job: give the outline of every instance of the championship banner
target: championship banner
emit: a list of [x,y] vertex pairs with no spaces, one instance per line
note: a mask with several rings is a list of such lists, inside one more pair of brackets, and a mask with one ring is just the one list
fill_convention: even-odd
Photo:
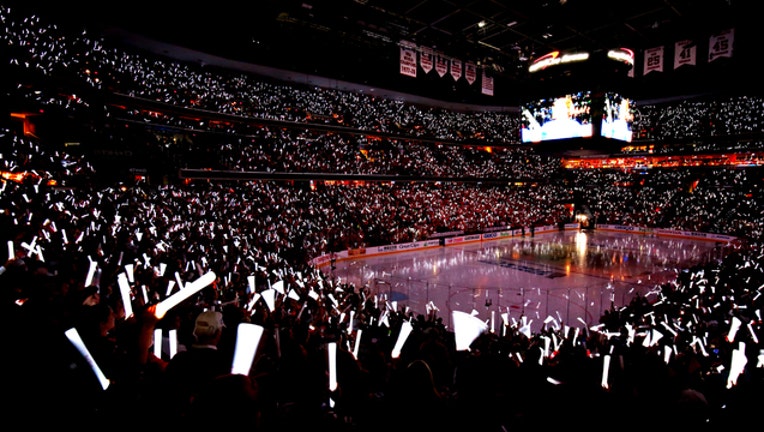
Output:
[[417,77],[416,51],[415,47],[408,44],[402,43],[400,50],[400,74],[412,77]]
[[486,95],[493,96],[494,94],[494,84],[493,77],[486,75],[485,70],[483,70],[482,79],[482,87],[481,92]]
[[732,53],[734,38],[734,29],[730,29],[720,34],[711,36],[709,42],[708,63],[722,57],[732,57]]
[[430,72],[433,68],[433,61],[434,53],[432,49],[423,47],[420,53],[420,65],[425,73],[426,74]]
[[435,67],[436,71],[440,77],[443,77],[448,71],[448,60],[444,57],[439,54],[436,57],[436,62]]
[[473,63],[471,63],[467,62],[465,68],[465,78],[470,85],[474,84],[476,80],[476,65]]
[[674,70],[684,65],[696,65],[696,56],[697,48],[695,42],[688,40],[675,42],[674,55]]
[[663,72],[663,66],[664,46],[659,46],[661,47],[657,47],[645,50],[644,55],[644,70],[643,75],[646,75],[651,72]]
[[455,81],[457,81],[461,78],[462,74],[462,66],[463,64],[461,60],[453,59],[451,61],[451,75]]

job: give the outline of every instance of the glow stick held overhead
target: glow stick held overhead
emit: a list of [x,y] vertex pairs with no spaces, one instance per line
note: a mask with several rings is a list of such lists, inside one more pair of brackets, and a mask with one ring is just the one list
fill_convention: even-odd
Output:
[[178,271],[175,271],[174,275],[175,277],[176,282],[178,286],[178,289],[182,290],[185,286],[185,285],[182,280]]
[[399,358],[401,353],[402,348],[413,329],[411,323],[405,320],[402,324],[401,329],[394,347],[391,354],[391,358]]
[[66,336],[88,363],[92,370],[96,375],[103,390],[105,390],[109,387],[110,383],[109,379],[105,376],[81,338],[76,328],[72,327],[64,333]]
[[153,346],[153,352],[155,357],[160,358],[161,358],[162,340],[162,329],[157,327],[154,331]]
[[603,361],[603,366],[600,386],[604,389],[609,389],[609,369],[611,357],[609,354],[605,354]]
[[273,312],[275,309],[275,297],[276,291],[272,288],[268,288],[270,289],[265,290],[261,293],[261,297],[265,302],[269,310],[269,311]]
[[355,359],[358,359],[358,355],[361,339],[362,334],[362,330],[357,328],[356,332],[356,336],[354,345],[353,350],[352,352]]
[[234,356],[232,364],[231,373],[234,374],[248,375],[254,360],[264,329],[262,326],[256,324],[243,322],[238,325]]
[[733,316],[730,324],[730,328],[728,332],[727,339],[730,342],[734,342],[735,339],[738,331],[740,328],[742,323],[740,319],[736,317]]
[[130,283],[134,283],[134,265],[132,264],[127,264],[124,266],[125,268],[128,280]]
[[216,279],[216,274],[212,271],[210,271],[194,281],[187,284],[186,287],[176,292],[172,295],[156,305],[155,316],[160,319],[171,309],[209,285],[213,283]]
[[93,280],[94,275],[97,269],[97,262],[95,261],[90,261],[88,273],[87,273],[84,286],[87,287],[91,285]]
[[169,343],[169,354],[170,358],[174,357],[178,350],[177,329],[170,329],[168,333]]
[[455,346],[457,351],[468,351],[470,346],[475,339],[483,333],[487,331],[488,327],[482,320],[470,314],[459,311],[452,311],[452,317],[454,329],[455,341]]
[[118,284],[120,289],[121,297],[123,305],[125,312],[125,319],[127,319],[133,315],[132,303],[131,298],[131,289],[128,282],[127,277],[123,272],[118,275]]
[[[327,346],[328,357],[329,379],[329,391],[334,392],[337,388],[337,379],[336,356],[336,342],[329,342]],[[333,408],[334,404],[334,400],[330,398],[330,404]]]

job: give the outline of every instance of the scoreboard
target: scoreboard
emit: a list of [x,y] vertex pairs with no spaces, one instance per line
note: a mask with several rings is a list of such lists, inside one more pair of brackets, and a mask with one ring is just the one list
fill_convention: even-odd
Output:
[[603,52],[578,52],[564,53],[556,51],[542,56],[533,61],[529,67],[529,73],[537,78],[536,95],[521,104],[521,142],[532,145],[537,152],[565,156],[605,155],[620,151],[621,147],[631,142],[634,107],[634,101],[622,92],[621,82],[633,67],[634,55],[629,49],[620,48]]

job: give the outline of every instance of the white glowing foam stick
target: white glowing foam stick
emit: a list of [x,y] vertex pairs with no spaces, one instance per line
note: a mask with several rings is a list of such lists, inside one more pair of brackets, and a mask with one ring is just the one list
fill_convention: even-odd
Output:
[[131,289],[125,273],[120,273],[118,276],[118,283],[125,312],[125,319],[127,319],[133,315],[133,312],[131,300]]
[[8,252],[8,260],[13,260],[15,257],[15,251],[14,244],[12,240],[10,240],[7,242]]
[[357,331],[356,329],[356,335],[353,353],[354,358],[358,359],[358,353],[361,340],[362,329],[358,329]]
[[249,375],[264,329],[261,325],[243,322],[238,325],[234,356],[232,364],[231,373],[234,374]]
[[105,376],[87,348],[76,329],[77,328],[72,327],[64,333],[69,340],[86,360],[95,374],[99,381],[103,390],[105,390],[110,386],[110,381]]
[[738,318],[733,316],[731,321],[730,328],[727,338],[730,343],[734,342],[737,333],[741,325],[741,320]]
[[739,376],[743,371],[747,363],[747,359],[745,353],[745,343],[740,341],[738,349],[732,351],[732,358],[728,377],[726,386],[728,389],[733,387],[737,384],[737,380]]
[[130,283],[134,283],[134,265],[132,264],[127,264],[124,266],[126,271],[128,280]]
[[156,317],[161,319],[166,313],[168,311],[204,288],[213,283],[216,279],[216,275],[213,271],[209,271],[194,281],[187,284],[187,285],[184,289],[180,290],[156,305],[155,314]]
[[413,328],[409,321],[403,321],[400,332],[391,354],[391,358],[399,358],[402,348],[410,334]]
[[273,312],[275,309],[275,295],[276,291],[272,288],[265,290],[261,293],[261,296],[266,303],[270,311]]
[[248,276],[247,276],[249,291],[250,294],[255,292],[255,277],[254,275],[250,275]]
[[174,276],[175,274],[175,279],[177,283],[179,291],[185,288],[185,285],[182,280],[178,271],[175,271]]
[[329,390],[334,392],[337,388],[337,379],[336,356],[336,342],[329,342],[327,346],[328,357],[329,379]]
[[755,331],[753,328],[752,323],[750,320],[747,324],[747,327],[752,338],[755,343],[758,344],[758,338],[756,334],[755,335]]
[[603,359],[603,366],[601,383],[601,387],[605,389],[609,388],[608,380],[609,374],[609,367],[611,358],[610,354],[606,354]]
[[84,287],[89,287],[92,283],[94,275],[97,269],[97,262],[95,261],[90,261],[89,269],[86,278]]
[[[337,389],[337,380],[336,357],[336,342],[329,342],[327,348],[328,355],[329,379],[329,391],[332,392]],[[330,406],[333,407],[335,403],[333,399],[330,398]]]
[[177,329],[170,329],[168,333],[169,341],[169,354],[170,358],[174,357],[177,352],[178,345],[177,336]]
[[664,361],[667,365],[669,363],[673,352],[672,348],[668,346],[666,346],[665,349],[663,357],[664,357]]
[[154,331],[153,350],[154,356],[161,359],[162,352],[161,354],[162,348],[162,329],[157,327]]
[[169,297],[175,284],[175,281],[173,280],[169,280],[165,295],[165,297]]
[[285,294],[284,288],[284,284],[283,280],[279,280],[273,284],[271,288],[283,295]]

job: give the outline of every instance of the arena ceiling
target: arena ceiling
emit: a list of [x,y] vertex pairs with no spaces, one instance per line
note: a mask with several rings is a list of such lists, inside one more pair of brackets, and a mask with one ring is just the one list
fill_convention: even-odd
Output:
[[[738,0],[649,0],[627,1],[585,0],[536,0],[514,1],[483,0],[461,1],[437,0],[261,0],[254,2],[218,1],[202,5],[191,3],[176,5],[137,0],[130,2],[115,2],[100,7],[78,6],[77,2],[20,2],[27,8],[37,3],[54,17],[77,21],[83,18],[93,25],[122,29],[229,58],[410,92],[432,93],[451,100],[481,99],[464,88],[402,77],[398,74],[399,45],[402,40],[431,48],[447,56],[474,62],[496,79],[497,100],[528,90],[528,64],[539,56],[557,50],[565,51],[584,50],[592,52],[625,46],[637,52],[660,45],[670,45],[685,38],[707,43],[709,35],[731,28],[736,28],[736,56],[732,66],[707,73],[699,66],[694,73],[693,83],[708,87],[708,79],[749,70],[750,54],[762,39],[753,28],[755,2]],[[646,93],[676,90],[676,81],[687,82],[687,76],[678,75],[678,79],[654,80],[637,89]]]

